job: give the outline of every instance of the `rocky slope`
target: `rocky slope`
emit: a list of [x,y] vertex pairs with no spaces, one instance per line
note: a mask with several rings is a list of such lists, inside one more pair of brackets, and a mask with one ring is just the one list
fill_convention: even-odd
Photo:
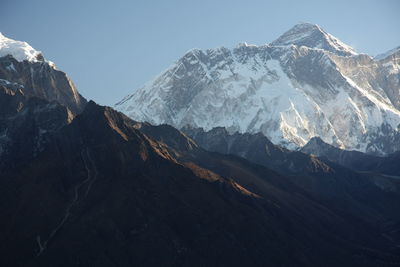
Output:
[[190,51],[164,72],[114,106],[135,120],[159,124],[166,123],[178,128],[188,126],[210,130],[215,127],[224,127],[231,133],[262,133],[274,143],[292,149],[304,146],[313,136],[318,136],[326,142],[337,147],[378,154],[390,153],[399,149],[399,139],[398,126],[400,122],[399,100],[399,61],[396,53],[381,59],[362,54],[357,54],[354,50],[323,30],[319,26],[310,24],[301,24],[294,27],[270,44],[261,46],[242,44],[233,49],[221,48],[202,50],[195,49]]
[[[154,126],[137,123],[110,108],[102,107],[90,102],[82,113],[71,122],[52,134],[42,151],[28,163],[4,171],[0,181],[1,199],[0,211],[3,218],[11,218],[1,222],[0,245],[0,260],[4,265],[25,266],[41,266],[45,265],[70,266],[88,265],[105,266],[117,265],[124,266],[138,265],[145,266],[241,266],[245,265],[260,266],[271,265],[306,266],[314,265],[335,266],[373,265],[398,261],[395,252],[397,237],[386,238],[385,233],[397,228],[395,214],[378,206],[393,207],[398,198],[396,194],[388,194],[355,176],[353,180],[339,179],[333,190],[330,182],[321,184],[318,191],[310,188],[307,192],[288,178],[268,169],[239,158],[208,152],[200,148],[190,139],[170,126]],[[365,194],[379,205],[374,206],[364,200]],[[350,199],[343,187],[354,189]]]

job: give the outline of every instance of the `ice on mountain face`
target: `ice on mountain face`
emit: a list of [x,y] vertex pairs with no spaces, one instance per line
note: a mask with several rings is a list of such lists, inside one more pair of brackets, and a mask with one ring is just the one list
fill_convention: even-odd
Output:
[[17,61],[22,61],[26,60],[32,62],[43,61],[42,55],[41,52],[37,51],[31,47],[28,43],[24,42],[18,41],[13,40],[6,37],[0,33],[0,57],[1,57],[9,55],[13,56]]
[[[389,93],[399,91],[397,82],[387,83],[384,77],[383,66],[366,55],[355,55],[343,45],[350,53],[326,51],[323,46],[317,48],[294,45],[272,45],[258,46],[242,44],[232,50],[225,48],[202,50],[191,50],[164,72],[116,105],[118,109],[137,121],[147,121],[154,124],[169,124],[179,128],[190,126],[209,130],[215,127],[225,127],[229,132],[254,133],[261,132],[273,142],[294,149],[305,145],[312,137],[317,136],[329,144],[348,149],[380,153],[390,152],[389,141],[378,145],[377,140],[395,140],[400,122],[400,112],[393,104],[396,100],[396,96]],[[307,35],[291,36],[293,42]],[[311,28],[329,36],[314,24]],[[385,138],[388,134],[394,138]]]

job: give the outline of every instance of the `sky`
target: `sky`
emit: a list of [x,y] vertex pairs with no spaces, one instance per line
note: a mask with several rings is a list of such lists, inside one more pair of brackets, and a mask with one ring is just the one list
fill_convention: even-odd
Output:
[[10,38],[27,42],[69,75],[83,96],[104,105],[111,106],[159,74],[192,48],[208,49],[223,46],[231,48],[242,42],[259,45],[271,42],[297,23],[306,22],[318,24],[325,30],[360,52],[374,55],[384,52],[400,45],[400,0],[309,1],[215,0],[173,0],[163,1],[75,0],[0,0],[0,32]]

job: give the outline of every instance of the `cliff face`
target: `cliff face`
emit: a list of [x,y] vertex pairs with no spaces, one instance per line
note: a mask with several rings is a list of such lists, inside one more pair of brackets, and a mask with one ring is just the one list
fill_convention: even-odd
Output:
[[54,101],[50,102],[40,98],[34,97],[28,97],[24,95],[23,88],[17,88],[20,85],[4,84],[0,86],[0,172],[12,168],[16,168],[30,161],[43,150],[50,135],[64,126],[71,122],[74,116],[70,110]]
[[19,84],[23,91],[25,96],[33,96],[51,101],[55,101],[68,108],[74,113],[78,113],[82,111],[87,101],[79,94],[74,84],[65,73],[55,68],[54,64],[44,61],[30,62],[25,60],[21,62],[16,60],[13,56],[9,55],[0,58],[0,79],[4,82]]

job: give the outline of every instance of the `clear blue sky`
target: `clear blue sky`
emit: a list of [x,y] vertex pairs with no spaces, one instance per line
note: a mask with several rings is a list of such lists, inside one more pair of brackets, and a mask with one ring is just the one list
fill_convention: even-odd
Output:
[[248,0],[244,1],[226,0],[201,0],[125,1],[111,0],[107,1],[97,0],[0,0],[0,32],[11,38],[26,41],[38,50],[42,51],[46,58],[55,62],[60,69],[68,73],[84,96],[101,104],[112,105],[161,72],[191,48],[211,48],[221,46],[233,47],[241,41],[259,45],[271,42],[295,24],[301,22],[309,22],[317,24],[346,43],[354,47],[357,51],[374,55],[388,50],[400,45],[400,1],[395,0],[357,1],[284,1]]

